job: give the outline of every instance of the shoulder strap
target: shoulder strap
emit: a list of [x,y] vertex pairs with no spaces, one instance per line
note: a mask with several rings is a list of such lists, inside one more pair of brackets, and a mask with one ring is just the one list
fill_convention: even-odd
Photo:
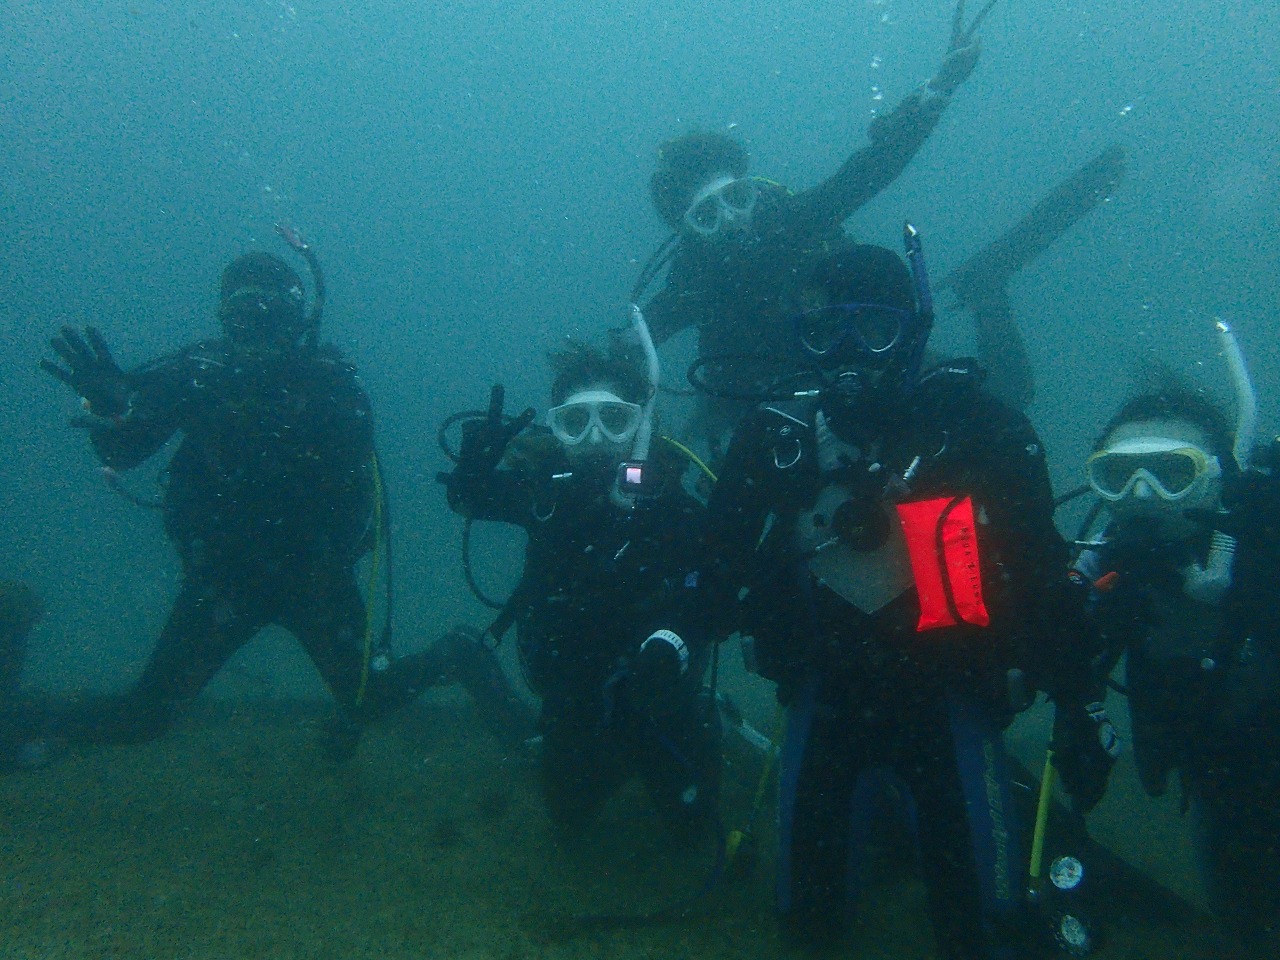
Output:
[[987,376],[987,370],[974,358],[962,357],[946,361],[924,372],[918,382],[918,390],[934,394],[950,391],[977,390],[982,386]]

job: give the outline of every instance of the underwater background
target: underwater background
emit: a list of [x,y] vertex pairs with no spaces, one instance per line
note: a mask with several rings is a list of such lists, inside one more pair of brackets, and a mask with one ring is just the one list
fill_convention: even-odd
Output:
[[[755,172],[801,188],[826,176],[864,139],[869,121],[931,75],[946,46],[952,0],[657,0],[646,5],[562,0],[125,2],[0,0],[0,576],[27,582],[47,608],[31,639],[28,685],[53,692],[122,686],[138,673],[176,593],[178,564],[155,517],[103,485],[84,436],[66,425],[75,404],[35,366],[59,325],[98,325],[126,367],[213,332],[217,276],[224,263],[251,248],[286,254],[271,224],[291,222],[312,241],[329,277],[325,334],[356,362],[374,404],[394,523],[398,648],[421,648],[456,622],[484,622],[461,577],[457,522],[440,495],[435,429],[450,412],[484,405],[490,383],[505,382],[511,406],[546,406],[546,351],[564,337],[620,325],[635,274],[664,234],[646,193],[659,141],[697,126],[732,129],[750,148]],[[696,925],[557,936],[554,917],[572,908],[615,909],[705,869],[697,851],[656,850],[643,797],[620,798],[590,850],[555,848],[525,767],[496,751],[464,699],[444,690],[369,735],[349,770],[327,768],[313,742],[324,693],[298,646],[271,632],[241,652],[180,731],[148,747],[104,750],[0,783],[0,957],[777,956],[765,862]],[[1145,368],[1162,363],[1229,399],[1211,318],[1232,320],[1258,383],[1262,431],[1279,429],[1277,307],[1280,252],[1280,7],[1273,2],[1000,0],[981,30],[985,52],[936,132],[900,180],[847,225],[858,238],[896,246],[904,218],[920,227],[935,278],[1005,230],[1050,186],[1113,142],[1127,150],[1128,176],[1109,199],[1013,282],[1014,305],[1036,367],[1038,393],[1031,414],[1047,445],[1059,489],[1072,488],[1099,426]],[[1195,904],[1201,903],[1175,798],[1143,799],[1126,761],[1090,824],[1099,839]],[[894,872],[869,892],[858,956],[928,956],[921,891]],[[1154,924],[1115,938],[1113,956],[1198,955],[1193,932]],[[511,585],[515,536],[477,528],[477,572],[494,591]],[[769,726],[769,695],[725,648],[725,686],[760,727]],[[968,316],[942,312],[933,343],[949,353],[970,351]],[[1011,734],[1029,766],[1043,749],[1043,718],[1030,715]],[[150,494],[162,457],[126,478],[134,491]],[[728,799],[730,817],[749,806],[750,783]],[[683,411],[673,401],[664,422],[678,429]],[[676,348],[666,380],[684,380]]]

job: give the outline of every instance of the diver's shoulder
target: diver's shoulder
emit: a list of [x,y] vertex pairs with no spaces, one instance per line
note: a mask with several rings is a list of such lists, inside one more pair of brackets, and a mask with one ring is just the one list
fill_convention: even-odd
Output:
[[349,371],[353,373],[357,370],[355,363],[345,355],[337,345],[330,342],[325,342],[316,346],[313,350],[308,352],[312,362],[320,365]]
[[221,340],[210,338],[193,342],[148,360],[131,369],[127,373],[135,389],[165,388],[166,384],[187,384],[202,371],[229,366],[229,351]]
[[984,390],[988,373],[980,362],[970,357],[939,358],[926,356],[927,365],[918,382],[918,392],[924,396],[941,398],[991,396]]
[[743,423],[756,429],[768,431],[782,429],[789,432],[794,429],[812,429],[821,402],[819,394],[815,392],[807,395],[766,400],[758,404]]
[[1025,413],[1003,400],[986,386],[987,371],[973,358],[956,358],[936,364],[923,375],[917,393],[917,417],[942,425],[954,436],[968,436],[994,447],[1004,445],[1039,448],[1038,433]]
[[971,417],[976,413],[999,420],[1025,420],[1025,416],[1018,410],[999,398],[988,386],[988,371],[978,360],[968,357],[958,357],[942,360],[936,360],[928,366],[920,379],[916,394],[949,417]]
[[345,356],[337,346],[331,343],[323,343],[303,353],[304,364],[311,370],[311,375],[320,381],[329,384],[363,390],[362,383],[357,366],[354,361]]

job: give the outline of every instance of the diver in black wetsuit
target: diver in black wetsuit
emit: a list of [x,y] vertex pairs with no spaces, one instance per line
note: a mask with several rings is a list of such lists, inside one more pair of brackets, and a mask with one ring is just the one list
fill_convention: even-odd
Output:
[[423,664],[392,660],[370,632],[354,569],[376,536],[374,430],[370,403],[351,366],[333,346],[316,342],[324,284],[313,254],[294,234],[281,231],[312,267],[317,293],[315,307],[308,312],[301,278],[281,258],[265,253],[250,253],[231,262],[222,273],[218,316],[224,333],[127,372],[120,370],[98,331],[65,329],[51,343],[63,365],[43,359],[42,368],[81,396],[88,413],[79,418],[102,462],[113,470],[137,467],[179,433],[182,439],[167,468],[162,504],[165,529],[182,558],[183,583],[163,632],[140,678],[122,695],[81,701],[55,723],[56,732],[71,741],[134,742],[158,737],[236,651],[267,625],[277,624],[295,633],[339,705],[326,745],[337,758],[354,751],[361,724],[420,689]]
[[[1274,591],[1280,574],[1280,486],[1274,445],[1261,469],[1251,461],[1252,415],[1244,416],[1236,430],[1202,391],[1171,384],[1127,401],[1108,424],[1087,464],[1088,481],[1111,517],[1099,542],[1085,549],[1074,564],[1077,577],[1092,586],[1091,612],[1102,630],[1114,664],[1123,654],[1136,766],[1147,794],[1161,796],[1176,772],[1185,806],[1191,808],[1202,874],[1216,912],[1259,957],[1276,957],[1280,936],[1280,630]],[[1238,395],[1252,408],[1252,392],[1241,365],[1233,366]],[[1240,356],[1230,343],[1223,353]]]
[[[797,194],[776,183],[748,175],[747,151],[733,138],[717,133],[696,133],[672,139],[660,146],[658,167],[649,184],[655,209],[675,235],[638,284],[637,298],[666,260],[671,266],[663,288],[643,307],[655,341],[660,344],[686,327],[698,328],[699,356],[710,361],[703,372],[707,383],[734,392],[753,389],[759,377],[776,378],[794,352],[787,321],[799,307],[797,279],[811,262],[850,242],[843,233],[843,223],[899,176],[937,125],[953,94],[974,69],[981,49],[975,31],[990,7],[989,3],[966,29],[962,23],[964,2],[958,1],[948,52],[936,75],[890,112],[872,121],[868,144],[853,153],[832,177]],[[741,403],[730,400],[704,407],[709,440],[743,412]]]
[[1037,688],[1055,699],[1063,782],[1084,807],[1097,801],[1117,744],[1105,711],[1085,709],[1101,692],[1089,660],[1096,647],[1084,621],[1079,590],[1067,578],[1068,549],[1053,525],[1053,502],[1043,446],[1025,417],[986,394],[970,361],[921,368],[933,317],[917,239],[908,231],[912,271],[891,250],[854,246],[814,265],[804,279],[806,307],[791,326],[813,366],[805,382],[791,380],[738,427],[709,503],[704,574],[712,610],[737,610],[736,619],[719,627],[750,633],[760,674],[775,681],[789,717],[780,763],[778,904],[786,934],[802,945],[829,950],[842,938],[876,792],[888,782],[912,810],[938,952],[948,958],[1014,957],[1021,950],[1025,867],[1000,734]]
[[[580,833],[625,781],[638,774],[662,817],[683,836],[714,825],[720,774],[720,725],[714,697],[704,685],[713,640],[696,605],[698,539],[701,505],[681,488],[681,469],[648,454],[656,362],[653,353],[650,382],[631,364],[578,345],[553,357],[555,376],[547,432],[539,428],[523,430],[502,457],[514,430],[498,415],[466,432],[455,470],[442,476],[451,508],[469,518],[520,526],[528,535],[523,576],[494,634],[515,622],[520,657],[528,684],[541,699],[541,783],[551,820],[569,837]],[[532,412],[514,424],[516,433],[526,427]]]

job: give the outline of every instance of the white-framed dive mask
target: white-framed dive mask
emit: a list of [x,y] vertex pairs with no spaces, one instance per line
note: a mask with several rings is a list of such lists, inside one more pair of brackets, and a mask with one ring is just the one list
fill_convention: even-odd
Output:
[[547,424],[557,439],[567,447],[576,447],[583,444],[624,446],[634,440],[643,418],[643,409],[640,405],[623,400],[612,392],[601,390],[589,390],[576,393],[568,397],[565,402],[547,411]]
[[759,184],[751,177],[733,177],[725,175],[717,178],[696,193],[683,215],[683,223],[690,230],[704,237],[713,237],[730,228],[741,229],[749,223],[759,197]]
[[1216,498],[1222,471],[1219,459],[1198,446],[1179,439],[1151,436],[1121,440],[1092,454],[1086,462],[1086,474],[1090,486],[1099,497],[1111,503],[1154,499],[1185,507]]

